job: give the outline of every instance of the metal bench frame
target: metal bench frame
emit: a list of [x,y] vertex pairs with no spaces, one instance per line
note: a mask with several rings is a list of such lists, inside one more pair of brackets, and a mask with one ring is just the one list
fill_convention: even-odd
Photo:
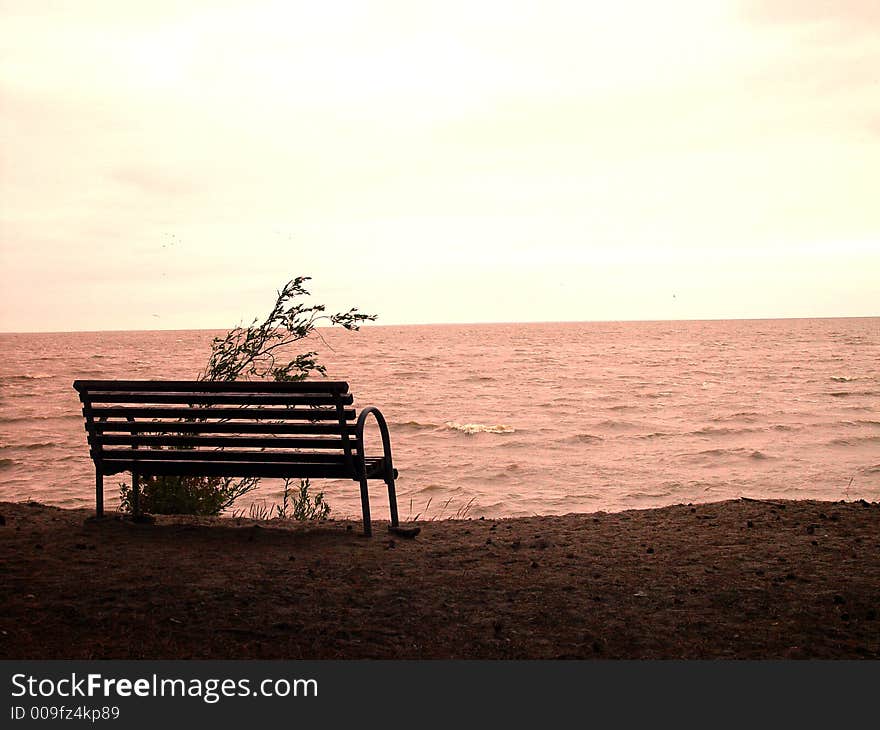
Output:
[[[388,423],[376,407],[363,408],[356,419],[347,383],[340,381],[246,382],[121,380],[77,380],[72,384],[80,397],[90,451],[96,472],[96,516],[103,517],[103,476],[129,471],[132,475],[132,512],[140,516],[139,475],[307,478],[347,478],[360,483],[364,535],[372,535],[368,487],[368,479],[381,479],[387,484],[392,527],[399,526],[395,487],[398,472],[393,466]],[[364,452],[364,431],[369,415],[376,420],[384,447],[382,457],[367,457]]]

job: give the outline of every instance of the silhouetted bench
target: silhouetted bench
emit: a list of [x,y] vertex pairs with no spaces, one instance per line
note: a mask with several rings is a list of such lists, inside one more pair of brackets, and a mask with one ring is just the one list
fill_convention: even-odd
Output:
[[[399,526],[395,489],[397,471],[393,468],[389,433],[385,419],[377,408],[365,407],[356,419],[347,383],[338,381],[249,382],[78,380],[73,385],[80,395],[90,451],[96,470],[96,514],[103,516],[103,477],[127,471],[132,472],[132,511],[140,516],[138,477],[164,475],[222,477],[328,478],[351,479],[360,483],[364,533],[371,536],[368,479],[383,479],[388,487],[392,527]],[[380,457],[367,457],[364,452],[364,425],[369,414],[376,418],[385,452]]]

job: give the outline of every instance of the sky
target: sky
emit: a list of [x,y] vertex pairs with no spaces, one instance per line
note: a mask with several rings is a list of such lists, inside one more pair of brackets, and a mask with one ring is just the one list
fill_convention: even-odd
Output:
[[378,324],[850,316],[880,316],[880,4],[875,0],[618,0],[611,2],[348,1],[0,0],[0,331],[226,328],[266,312],[285,280],[310,275],[314,300],[338,311],[354,306],[379,315]]

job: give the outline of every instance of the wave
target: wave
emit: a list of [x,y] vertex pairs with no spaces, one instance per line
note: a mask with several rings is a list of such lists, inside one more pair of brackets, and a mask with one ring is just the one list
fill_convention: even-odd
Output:
[[635,438],[642,440],[648,440],[660,438],[665,438],[669,437],[673,435],[665,432],[651,432],[653,433],[635,435]]
[[[771,431],[782,432],[791,432],[803,430],[804,425],[800,424],[775,424],[771,426],[735,428],[725,427],[715,427],[707,426],[695,431],[687,432],[681,435],[688,436],[735,436],[743,434],[763,433]],[[662,432],[653,432],[655,433],[641,434],[634,437],[638,439],[650,439],[675,436],[680,435]],[[872,423],[863,421],[859,423]]]
[[20,374],[5,376],[0,376],[0,382],[7,381],[19,381],[42,380],[56,377],[56,375],[39,373],[37,374]]
[[870,436],[832,439],[829,444],[833,446],[856,446],[866,444],[876,444],[880,443],[880,436],[874,435]]
[[831,376],[831,380],[835,382],[851,382],[857,378],[846,377],[848,376]]
[[742,433],[758,433],[769,430],[769,426],[749,426],[742,428],[715,428],[711,426],[705,426],[698,431],[693,431],[689,436],[697,435],[706,436],[736,436]]
[[622,495],[624,499],[629,500],[660,499],[669,497],[673,495],[673,491],[669,490],[655,490],[653,491],[644,491],[630,492]]
[[456,431],[471,435],[479,433],[506,434],[515,433],[517,429],[505,424],[495,424],[491,425],[475,423],[462,424],[457,422],[447,421],[444,425],[447,429]]
[[747,422],[751,422],[763,415],[754,411],[743,411],[727,415],[714,417],[711,420],[715,422],[722,422],[730,420],[743,420]]
[[82,416],[79,414],[64,414],[66,415],[44,416],[22,416],[0,417],[0,423],[11,423],[33,421],[58,420],[82,420]]
[[718,448],[683,454],[681,456],[706,457],[746,457],[751,459],[760,460],[770,459],[774,458],[759,450],[744,448],[732,448],[730,449]]
[[577,443],[596,443],[604,441],[602,437],[587,433],[577,434],[570,438],[566,441]]
[[716,436],[735,435],[741,433],[753,432],[755,428],[730,428],[724,427],[718,428],[708,427],[704,427],[696,431],[691,432],[687,435],[707,435]]
[[43,442],[26,444],[15,448],[22,448],[28,450],[32,450],[46,448],[53,448],[61,445],[59,443],[49,441],[51,442]]
[[391,424],[393,428],[409,429],[419,431],[435,431],[443,428],[441,425],[433,423],[424,423],[413,420],[401,423]]
[[877,391],[864,390],[866,391],[833,391],[829,393],[830,396],[835,397],[864,396],[874,396],[879,395]]
[[517,431],[513,427],[503,424],[491,424],[467,423],[464,424],[452,421],[447,421],[443,425],[429,422],[421,422],[413,420],[401,423],[392,424],[392,428],[416,431],[429,431],[433,432],[442,431],[456,431],[472,435],[478,433],[488,433],[503,434],[514,433]]
[[7,458],[0,458],[0,469],[4,468],[8,468],[14,465],[14,460]]
[[604,429],[617,430],[639,430],[643,427],[634,423],[626,421],[613,419],[607,419],[598,423],[597,426]]

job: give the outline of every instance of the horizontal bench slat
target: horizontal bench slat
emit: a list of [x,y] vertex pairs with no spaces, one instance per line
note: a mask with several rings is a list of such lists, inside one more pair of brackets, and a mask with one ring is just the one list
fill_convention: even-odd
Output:
[[334,464],[310,463],[288,464],[241,462],[199,461],[156,462],[129,460],[110,460],[102,463],[102,473],[108,475],[132,471],[141,475],[156,475],[241,477],[245,476],[274,478],[327,478],[356,479],[344,463]]
[[354,397],[350,394],[339,395],[329,394],[260,394],[256,393],[244,394],[180,392],[157,393],[150,390],[140,392],[110,392],[88,393],[85,397],[89,403],[113,403],[154,404],[165,403],[196,404],[239,404],[257,407],[268,405],[313,406],[322,406],[351,405]]
[[180,450],[134,449],[104,449],[101,453],[101,457],[104,462],[119,460],[146,461],[242,461],[285,463],[289,464],[312,463],[344,463],[344,455],[339,453],[280,451]]
[[[343,449],[343,440],[339,438],[286,438],[219,436],[214,437],[194,436],[180,436],[169,434],[162,435],[90,435],[87,440],[94,446],[104,446],[119,445],[134,446],[212,447],[227,447],[231,448],[242,447],[285,449]],[[353,438],[347,441],[353,450],[357,445]]]
[[290,393],[348,393],[348,383],[343,381],[313,380],[284,382],[266,381],[193,381],[117,380],[76,380],[72,386],[80,393],[91,391],[123,391],[146,390],[155,392],[189,390],[200,392],[246,392],[263,393],[267,392]]
[[[83,406],[84,417],[94,419],[105,418],[148,418],[221,419],[304,420],[338,420],[340,414],[334,409],[321,410],[317,409],[255,408],[206,408],[142,407],[116,406],[112,407],[95,407]],[[355,409],[345,408],[342,415],[347,421],[355,418]]]
[[[322,434],[341,435],[343,429],[339,423],[271,423],[267,422],[253,423],[207,421],[199,422],[164,421],[160,422],[148,421],[131,422],[127,421],[93,421],[88,430],[98,434],[110,432],[149,433],[161,432],[184,433],[272,434],[303,434],[318,435]],[[351,424],[343,430],[353,438],[355,430]]]

